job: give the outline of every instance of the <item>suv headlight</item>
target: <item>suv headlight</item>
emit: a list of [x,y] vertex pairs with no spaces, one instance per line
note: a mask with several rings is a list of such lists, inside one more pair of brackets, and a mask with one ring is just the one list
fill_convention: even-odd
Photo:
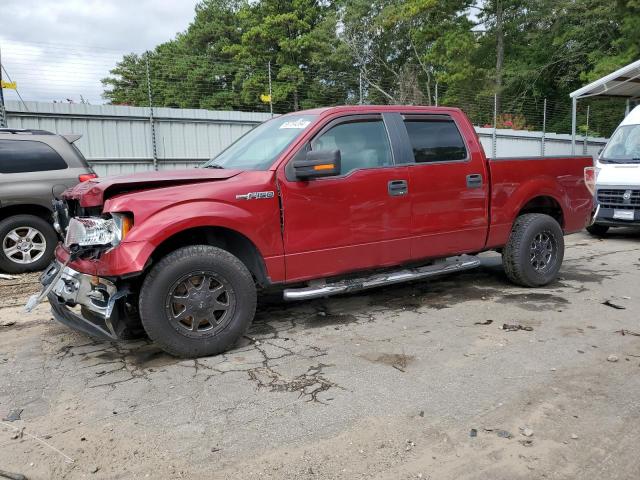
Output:
[[70,219],[66,234],[65,244],[68,248],[73,245],[82,246],[116,246],[125,238],[133,223],[131,215],[119,213],[112,213],[111,218],[89,217],[76,217]]

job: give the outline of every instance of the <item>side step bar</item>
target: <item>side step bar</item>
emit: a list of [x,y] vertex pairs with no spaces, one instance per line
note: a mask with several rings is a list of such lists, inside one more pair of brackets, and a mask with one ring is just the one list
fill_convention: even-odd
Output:
[[471,269],[480,266],[480,260],[473,256],[463,255],[440,260],[433,264],[425,266],[375,274],[367,277],[348,279],[332,283],[323,282],[300,288],[285,289],[283,295],[285,300],[304,300],[357,291],[387,285],[405,282]]

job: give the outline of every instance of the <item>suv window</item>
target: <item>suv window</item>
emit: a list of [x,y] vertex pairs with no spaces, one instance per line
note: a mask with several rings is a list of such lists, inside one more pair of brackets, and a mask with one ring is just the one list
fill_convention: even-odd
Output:
[[467,153],[464,141],[454,121],[443,119],[424,119],[418,120],[410,119],[405,121],[405,125],[412,145],[415,163],[421,163],[463,160],[467,158]]
[[386,129],[383,120],[371,120],[355,121],[338,124],[313,140],[311,144],[312,150],[318,151],[339,149],[341,153],[341,174],[346,174],[354,170],[392,165],[392,157],[390,145]]
[[38,141],[26,140],[0,140],[0,173],[4,174],[43,171],[67,169],[67,165],[60,155],[56,151],[46,144]]

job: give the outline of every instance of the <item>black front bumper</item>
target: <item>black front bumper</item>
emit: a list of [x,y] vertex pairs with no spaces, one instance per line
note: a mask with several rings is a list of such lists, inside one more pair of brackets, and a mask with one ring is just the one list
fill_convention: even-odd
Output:
[[630,210],[634,212],[633,220],[626,220],[614,218],[614,214],[615,208],[605,207],[601,206],[598,210],[597,216],[594,223],[601,224],[599,225],[614,226],[624,227],[626,226],[631,227],[635,227],[640,226],[640,209]]

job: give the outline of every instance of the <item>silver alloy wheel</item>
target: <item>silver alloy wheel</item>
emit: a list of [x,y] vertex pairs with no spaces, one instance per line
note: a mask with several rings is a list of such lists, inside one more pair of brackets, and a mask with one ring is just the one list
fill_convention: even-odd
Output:
[[557,256],[557,247],[555,237],[549,232],[544,231],[537,234],[532,241],[530,248],[530,261],[533,267],[537,271],[544,271],[554,263]]
[[44,234],[36,228],[24,226],[15,228],[7,233],[2,242],[2,247],[4,255],[10,260],[19,264],[30,264],[39,260],[45,253],[47,246],[46,240]]
[[197,338],[213,336],[226,327],[232,318],[236,307],[236,298],[235,293],[231,285],[227,280],[212,272],[195,272],[184,276],[174,283],[167,294],[165,305],[165,310],[173,327],[184,335]]

